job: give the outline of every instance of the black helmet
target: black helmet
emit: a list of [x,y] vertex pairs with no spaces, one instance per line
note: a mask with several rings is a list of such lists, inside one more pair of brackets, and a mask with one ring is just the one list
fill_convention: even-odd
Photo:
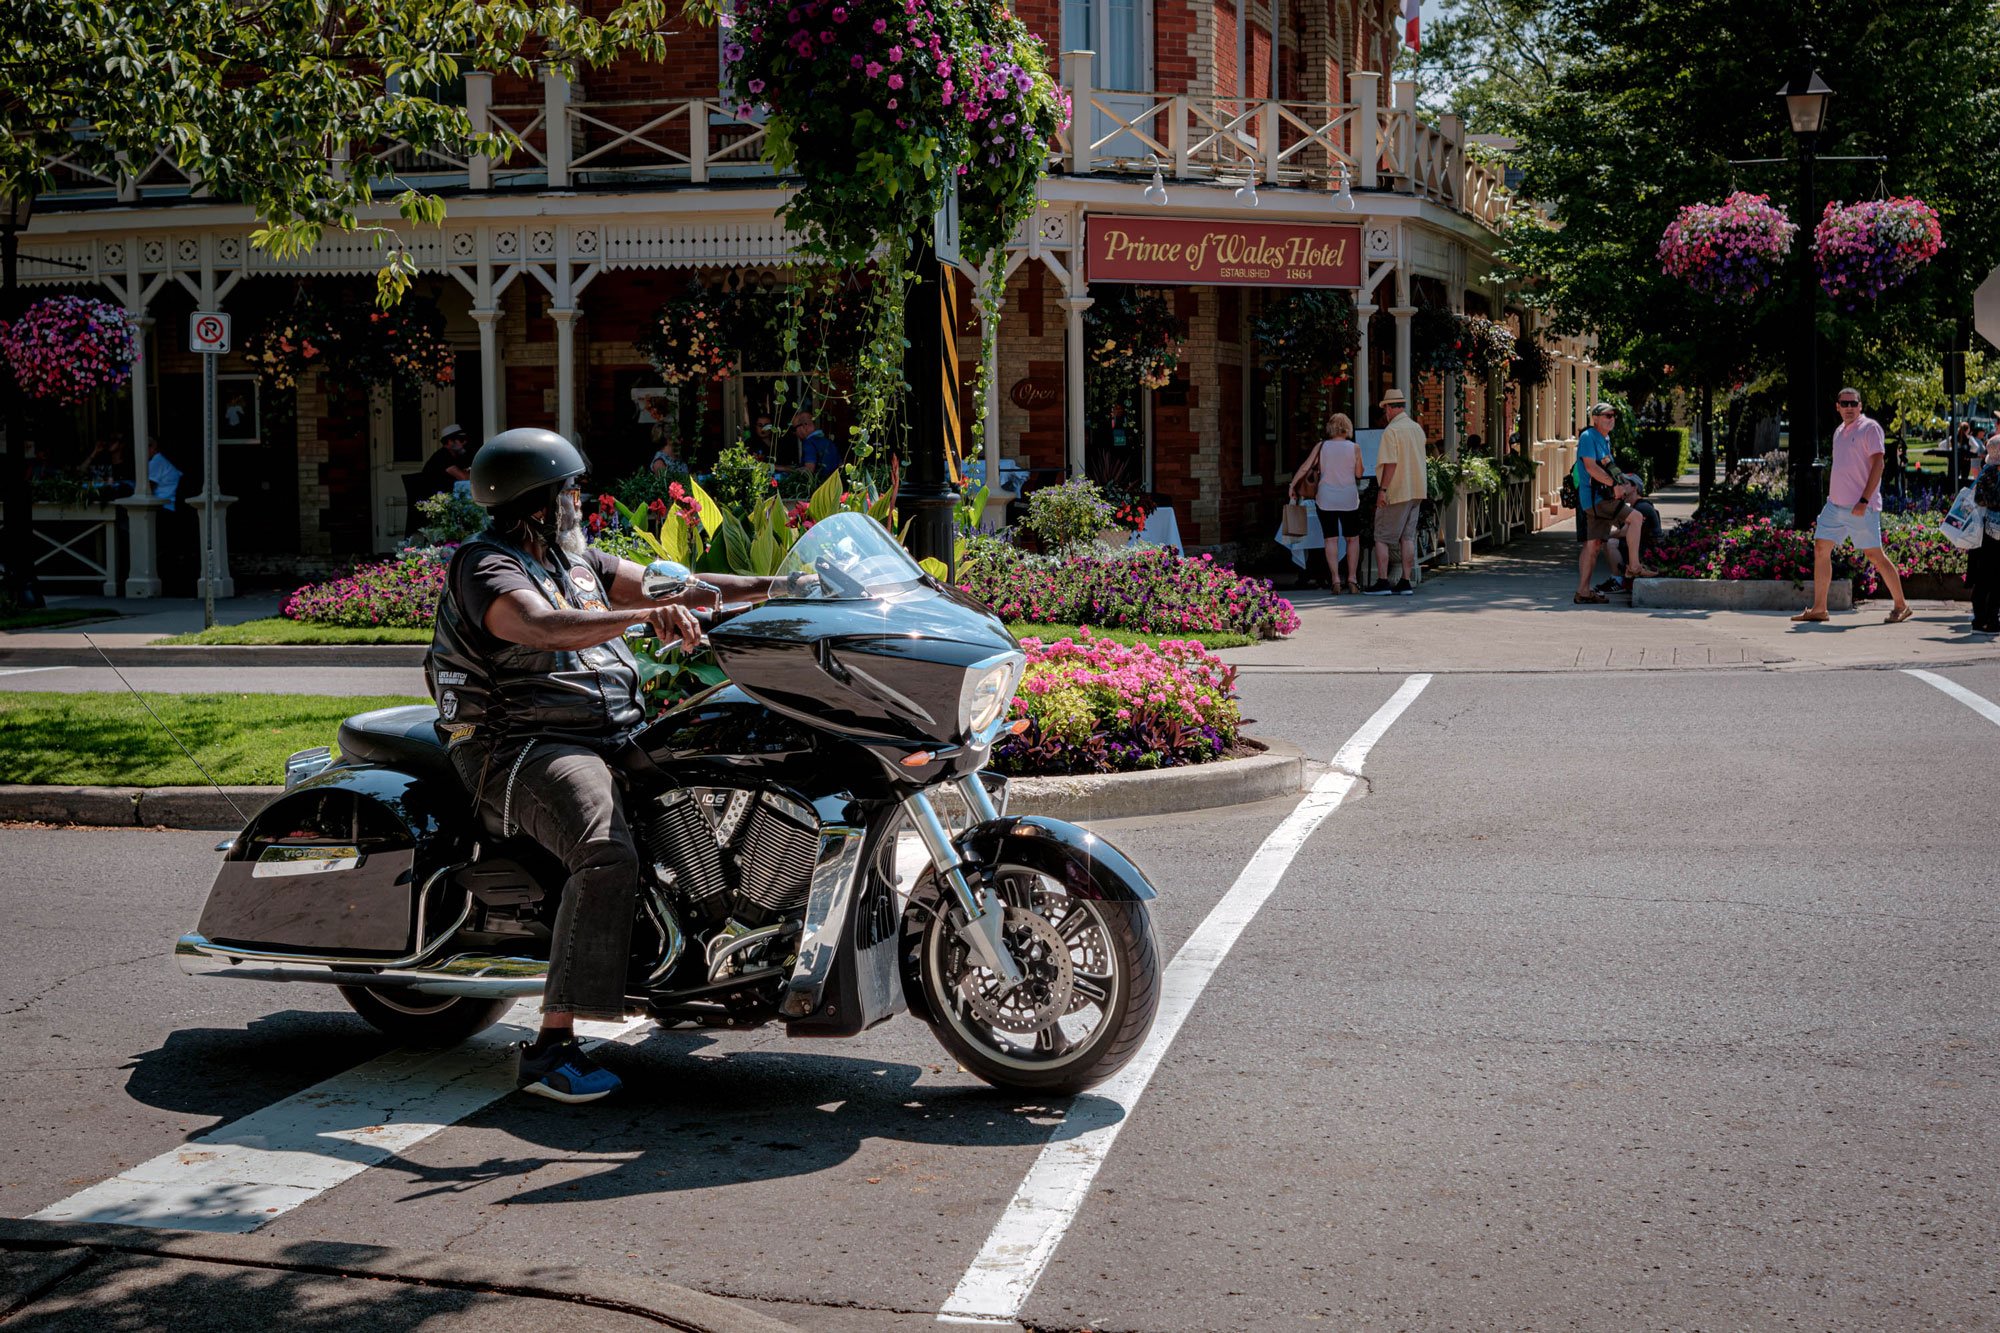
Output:
[[564,437],[546,429],[527,427],[506,430],[490,438],[475,454],[470,469],[473,500],[490,511],[509,506],[511,502],[532,498],[547,501],[539,492],[552,491],[564,481],[587,472],[587,462],[579,450]]

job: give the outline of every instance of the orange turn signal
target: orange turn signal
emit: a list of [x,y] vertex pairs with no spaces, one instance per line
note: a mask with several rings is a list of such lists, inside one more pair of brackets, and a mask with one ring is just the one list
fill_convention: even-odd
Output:
[[903,766],[912,768],[921,766],[930,762],[934,756],[932,752],[920,751],[907,756],[899,763]]

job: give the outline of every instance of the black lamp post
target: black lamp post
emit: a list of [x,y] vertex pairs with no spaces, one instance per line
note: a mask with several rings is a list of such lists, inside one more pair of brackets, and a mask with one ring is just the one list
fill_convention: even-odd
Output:
[[[32,494],[26,471],[23,404],[13,369],[0,358],[0,427],[5,429],[6,449],[4,465],[0,465],[0,491],[4,491],[4,502],[0,502],[0,519],[4,520],[4,555],[8,588],[20,606],[32,609],[44,604],[34,579],[32,535]],[[18,260],[18,233],[28,227],[35,198],[32,190],[0,187],[0,316],[11,320],[19,313]]]
[[1799,146],[1800,176],[1800,225],[1808,235],[1797,247],[1799,341],[1794,350],[1789,396],[1790,432],[1788,462],[1795,524],[1803,529],[1814,524],[1820,504],[1820,479],[1817,469],[1820,446],[1819,336],[1816,324],[1817,296],[1811,256],[1810,231],[1817,224],[1814,173],[1816,151],[1832,93],[1816,70],[1802,70],[1778,91]]

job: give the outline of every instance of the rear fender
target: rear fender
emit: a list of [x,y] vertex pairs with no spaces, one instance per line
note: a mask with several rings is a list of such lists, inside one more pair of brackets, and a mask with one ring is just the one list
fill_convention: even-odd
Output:
[[197,932],[210,941],[263,949],[357,957],[400,958],[418,946],[419,896],[431,870],[457,860],[464,841],[464,793],[386,767],[333,768],[285,792],[260,811],[231,845],[203,909]]
[[[1049,877],[1074,896],[1101,902],[1146,902],[1158,897],[1156,888],[1130,858],[1102,837],[1076,825],[1043,816],[1006,816],[978,825],[956,839],[967,863],[989,873],[1000,865],[1022,866]],[[918,974],[923,933],[930,917],[943,908],[944,892],[934,871],[918,878],[902,918],[901,957],[906,1002],[911,1011],[929,1022],[936,1021],[925,1001]]]

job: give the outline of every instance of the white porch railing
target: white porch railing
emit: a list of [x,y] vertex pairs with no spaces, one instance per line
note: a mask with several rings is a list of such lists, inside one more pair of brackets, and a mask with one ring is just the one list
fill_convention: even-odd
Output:
[[[1355,100],[1347,102],[1252,99],[1096,89],[1092,52],[1065,53],[1062,75],[1076,110],[1072,129],[1058,136],[1051,169],[1071,174],[1147,175],[1156,170],[1174,179],[1334,190],[1344,178],[1353,190],[1389,190],[1412,194],[1492,225],[1508,203],[1497,172],[1466,158],[1462,128],[1453,116],[1433,127],[1418,119],[1414,84],[1397,80],[1385,105],[1377,73],[1351,76]],[[772,170],[758,159],[766,132],[759,118],[715,97],[594,101],[576,97],[569,82],[551,74],[541,103],[492,105],[486,76],[469,81],[467,111],[475,131],[504,130],[514,135],[521,146],[504,162],[390,145],[386,154],[398,173],[433,187],[463,183],[472,190],[538,184],[558,188],[631,178],[702,185],[720,177],[769,176]],[[139,169],[107,176],[74,152],[49,160],[55,199],[117,198],[125,201],[197,193],[200,186],[159,155]]]

